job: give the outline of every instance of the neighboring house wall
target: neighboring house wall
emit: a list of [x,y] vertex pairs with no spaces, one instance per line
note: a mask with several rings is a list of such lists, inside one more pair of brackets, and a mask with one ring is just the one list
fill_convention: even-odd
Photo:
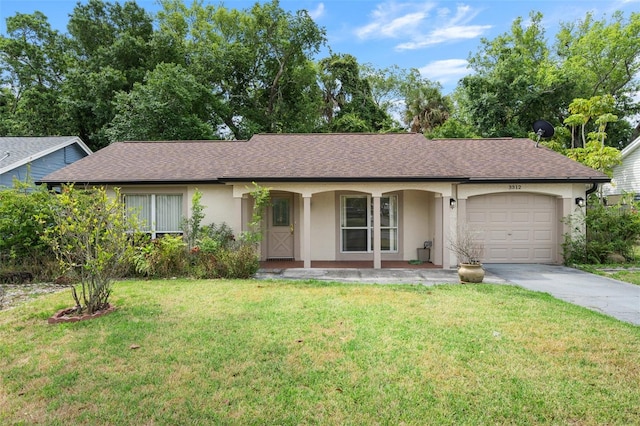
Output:
[[[4,158],[0,163],[0,187],[12,187],[15,179],[24,182],[28,180],[34,182],[49,174],[67,166],[85,157],[91,153],[88,147],[77,137],[45,137],[39,138],[23,137],[0,138],[0,158]],[[9,153],[8,157],[3,155],[5,151]]]
[[28,179],[32,181],[36,181],[44,176],[70,164],[86,156],[86,152],[76,145],[70,145],[43,157],[35,159],[34,161],[16,168],[0,176],[0,186],[4,186],[11,187],[14,179],[24,182]]
[[615,166],[613,170],[612,183],[603,185],[603,193],[607,197],[610,204],[618,202],[621,195],[626,193],[635,194],[640,194],[640,138],[636,138],[629,146],[622,150],[622,164]]

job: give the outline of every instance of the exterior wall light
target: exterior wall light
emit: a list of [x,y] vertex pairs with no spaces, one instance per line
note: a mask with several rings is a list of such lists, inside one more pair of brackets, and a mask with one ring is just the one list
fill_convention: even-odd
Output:
[[580,197],[577,197],[575,200],[575,204],[580,207],[584,207],[585,206],[585,202],[584,198]]
[[451,209],[454,209],[456,206],[456,200],[454,198],[450,198],[449,203]]

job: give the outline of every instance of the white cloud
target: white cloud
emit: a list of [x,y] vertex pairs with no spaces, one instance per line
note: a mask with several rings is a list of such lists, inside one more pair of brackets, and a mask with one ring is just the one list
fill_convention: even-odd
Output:
[[[399,3],[391,0],[385,3],[380,3],[370,15],[371,21],[367,24],[355,30],[355,34],[361,39],[378,39],[382,38],[407,39],[396,46],[396,50],[414,50],[451,41],[473,39],[479,37],[492,27],[489,25],[468,25],[479,13],[469,5],[459,4],[454,11],[446,7],[436,8],[437,4],[430,1],[425,2]],[[433,13],[435,9],[435,17]]]
[[444,84],[448,82],[458,81],[462,77],[469,74],[471,72],[467,67],[468,61],[464,59],[450,59],[446,60],[441,60],[432,62],[423,67],[419,68],[419,71],[422,76],[434,81],[438,81]]
[[315,9],[307,11],[310,17],[315,21],[324,16],[325,12],[325,5],[321,1]]
[[436,6],[432,2],[419,3],[397,3],[393,1],[388,2],[378,4],[376,8],[370,15],[371,22],[366,25],[356,29],[355,34],[362,39],[391,38],[407,37],[420,30],[418,29],[430,15],[430,11]]

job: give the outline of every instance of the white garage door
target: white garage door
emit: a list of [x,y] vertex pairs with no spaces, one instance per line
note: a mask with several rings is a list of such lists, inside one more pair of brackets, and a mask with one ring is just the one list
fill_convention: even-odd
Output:
[[522,193],[502,193],[471,197],[467,200],[467,220],[471,229],[477,230],[480,238],[484,240],[485,246],[484,263],[551,263],[556,261],[557,243],[556,231],[558,227],[556,216],[556,203],[555,198],[543,195]]

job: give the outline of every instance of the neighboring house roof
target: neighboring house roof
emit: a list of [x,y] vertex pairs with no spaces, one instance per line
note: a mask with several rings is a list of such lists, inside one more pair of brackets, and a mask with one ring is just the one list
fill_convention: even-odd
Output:
[[42,183],[55,184],[70,182],[102,184],[129,183],[220,182],[238,180],[310,181],[363,181],[436,180],[486,182],[514,181],[543,182],[608,182],[607,176],[542,146],[538,147],[531,139],[464,139],[430,140],[418,133],[371,134],[352,133],[348,134],[256,134],[248,141],[225,142],[221,141],[126,142],[116,143],[41,179]]
[[80,138],[73,136],[60,136],[58,137],[0,137],[0,175],[36,160],[74,143],[81,147],[88,155],[93,153],[84,143]]

